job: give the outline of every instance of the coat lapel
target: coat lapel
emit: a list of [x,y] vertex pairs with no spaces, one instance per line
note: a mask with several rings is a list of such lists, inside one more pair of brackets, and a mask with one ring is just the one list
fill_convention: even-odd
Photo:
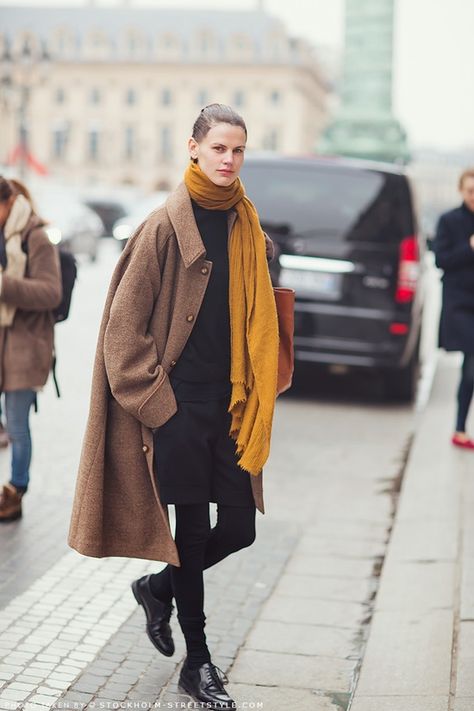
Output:
[[190,196],[183,181],[169,196],[166,202],[166,206],[169,217],[175,232],[181,256],[186,268],[193,264],[197,259],[205,254],[205,248],[195,221]]
[[[193,264],[199,257],[205,256],[206,252],[202,239],[196,224],[189,194],[184,182],[181,182],[178,186],[169,196],[166,202],[166,206],[169,217],[175,232],[181,256],[186,268]],[[230,209],[228,215],[228,234],[229,238],[234,224],[237,217],[237,213],[235,209]]]

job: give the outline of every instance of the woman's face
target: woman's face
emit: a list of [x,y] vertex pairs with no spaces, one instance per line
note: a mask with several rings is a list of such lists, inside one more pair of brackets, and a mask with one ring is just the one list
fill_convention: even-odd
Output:
[[4,226],[7,220],[12,206],[15,198],[13,195],[5,201],[0,202],[0,227]]
[[210,128],[206,136],[199,143],[192,138],[189,139],[188,145],[190,156],[198,159],[199,167],[214,184],[220,186],[228,186],[238,177],[243,163],[246,140],[245,132],[240,126],[236,126],[226,123],[220,123]]

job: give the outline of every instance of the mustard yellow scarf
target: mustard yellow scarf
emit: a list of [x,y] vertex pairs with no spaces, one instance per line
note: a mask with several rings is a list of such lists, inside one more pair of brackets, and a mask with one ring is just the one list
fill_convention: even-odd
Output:
[[245,194],[243,185],[238,177],[230,186],[216,186],[197,165],[192,161],[185,172],[184,181],[192,199],[205,209],[224,210],[234,207],[238,214],[230,236],[229,249],[229,299],[231,334],[231,376],[232,390],[229,411],[232,415],[230,434],[236,441],[239,467],[257,476],[269,456],[272,423],[277,389],[278,352],[279,344],[277,312],[266,257],[265,239],[255,207]]

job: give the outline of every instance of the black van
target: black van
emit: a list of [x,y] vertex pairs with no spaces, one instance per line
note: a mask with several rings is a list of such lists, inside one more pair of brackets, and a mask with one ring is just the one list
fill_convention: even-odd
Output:
[[240,174],[248,195],[256,205],[263,227],[275,242],[278,253],[271,267],[274,284],[296,289],[295,326],[295,360],[338,366],[377,369],[382,373],[389,397],[406,401],[414,400],[419,370],[420,337],[423,303],[423,259],[424,245],[418,234],[417,216],[408,178],[401,169],[389,165],[335,158],[291,158],[249,155]]

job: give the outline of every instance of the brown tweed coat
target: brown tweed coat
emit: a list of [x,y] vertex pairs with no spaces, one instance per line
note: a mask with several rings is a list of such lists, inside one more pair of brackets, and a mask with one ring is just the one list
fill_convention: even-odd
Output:
[[10,327],[0,327],[0,351],[1,357],[0,380],[0,390],[4,392],[25,389],[41,388],[45,385],[52,366],[54,342],[54,319],[52,311],[60,303],[62,296],[62,287],[60,267],[58,254],[43,228],[44,223],[38,216],[32,215],[22,233],[22,241],[27,240],[28,259],[24,278],[17,278],[6,273],[2,274],[0,300],[17,307],[13,323]]
[[[154,471],[152,430],[161,426],[176,412],[178,406],[167,374],[177,362],[190,334],[204,296],[213,263],[205,259],[205,249],[195,222],[188,192],[183,182],[169,197],[165,205],[152,213],[131,238],[119,260],[111,280],[100,329],[93,373],[91,402],[74,497],[68,542],[70,546],[85,555],[97,557],[121,556],[163,561],[179,566],[180,561],[170,528],[167,507],[161,504]],[[262,477],[250,475],[256,507],[264,514]],[[229,234],[237,213],[229,214]]]

